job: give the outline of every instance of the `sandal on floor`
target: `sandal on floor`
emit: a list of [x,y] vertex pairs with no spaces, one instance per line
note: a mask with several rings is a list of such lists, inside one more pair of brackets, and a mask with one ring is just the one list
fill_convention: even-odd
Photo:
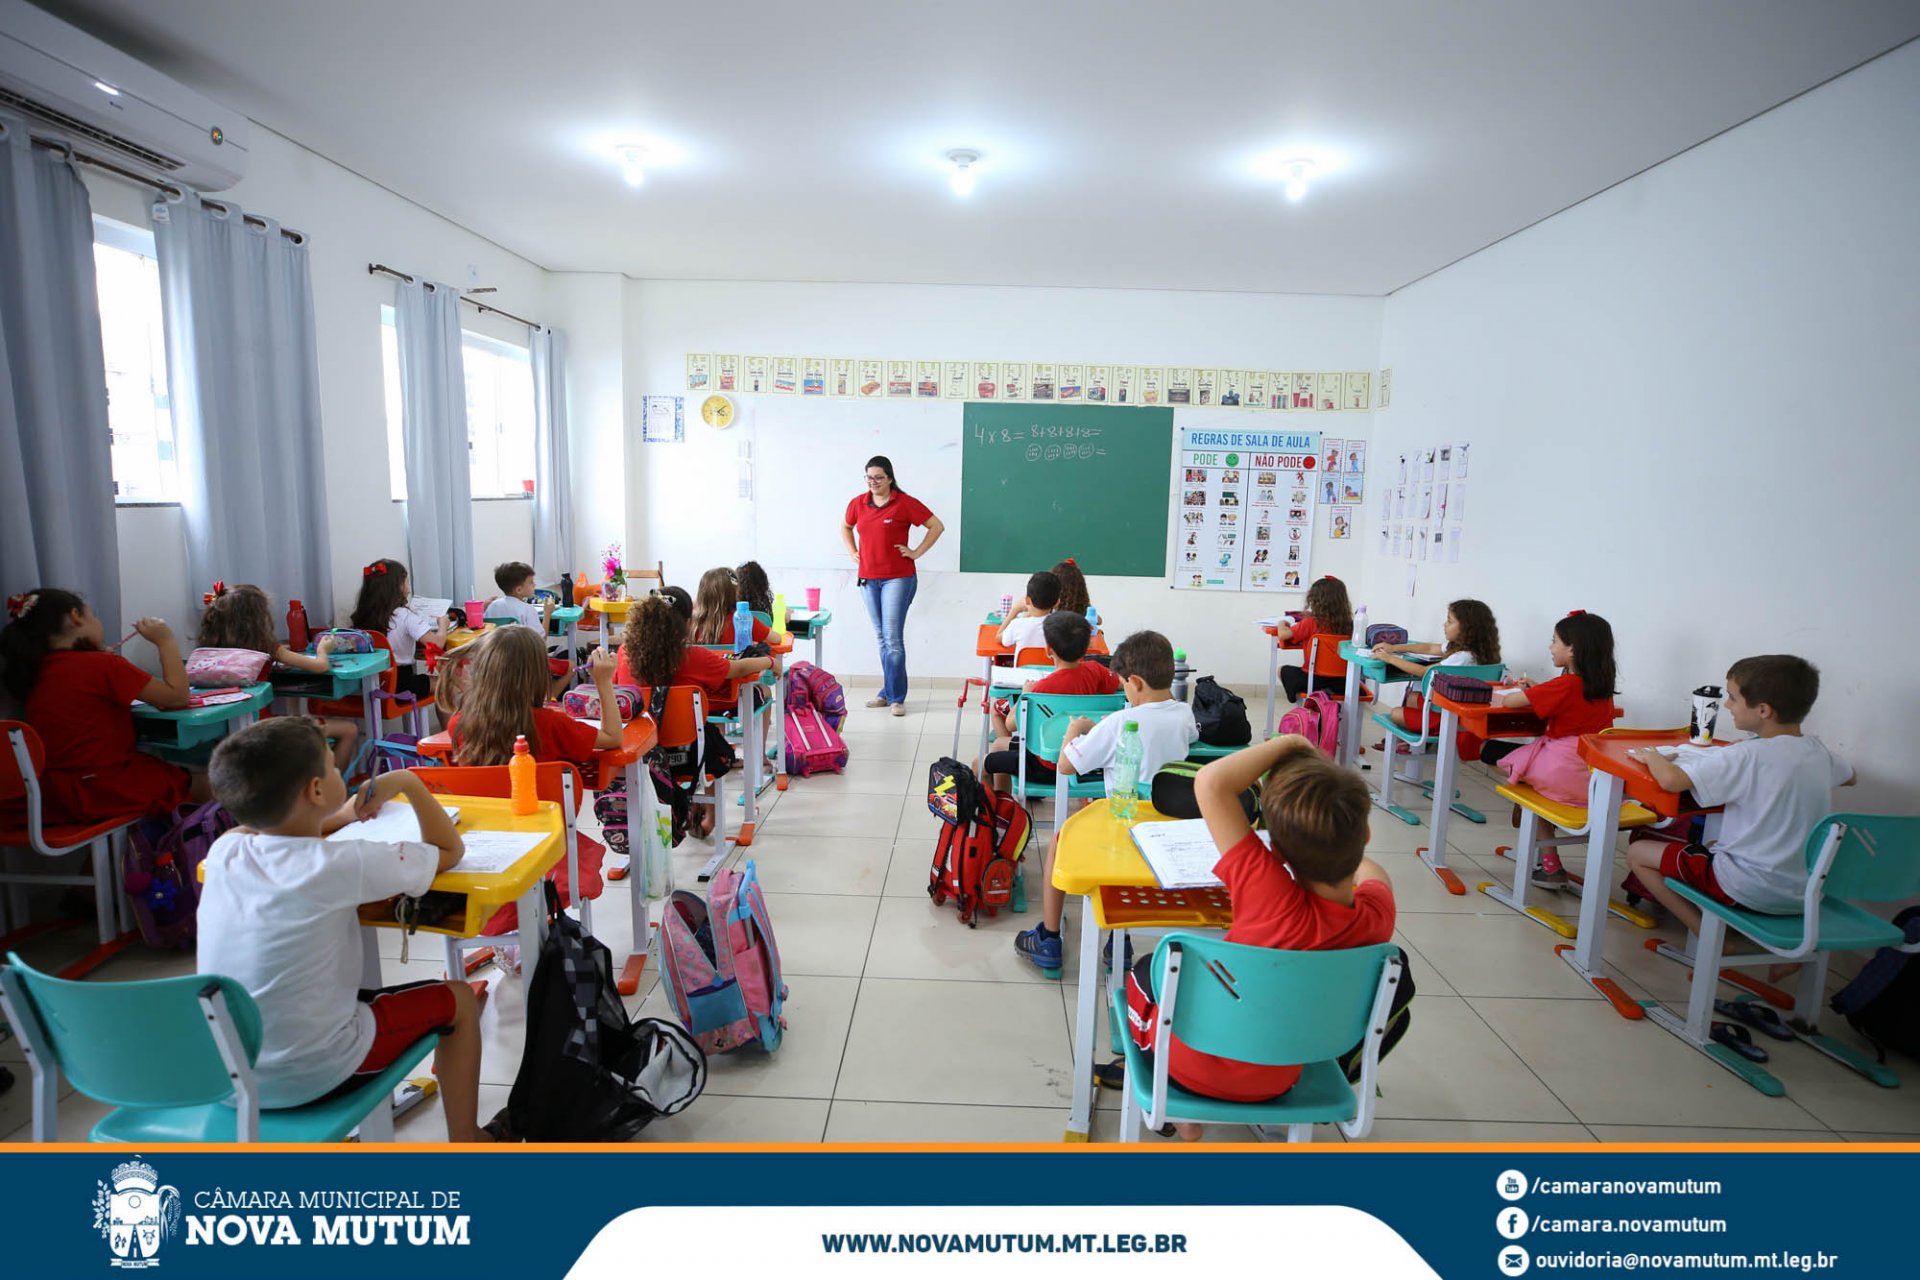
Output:
[[1765,1049],[1754,1044],[1746,1026],[1724,1022],[1713,1022],[1710,1033],[1710,1039],[1723,1045],[1751,1061],[1761,1063],[1769,1062],[1769,1054]]
[[1772,1006],[1753,1001],[1717,1000],[1713,1003],[1716,1012],[1753,1028],[1778,1041],[1790,1041],[1796,1038]]

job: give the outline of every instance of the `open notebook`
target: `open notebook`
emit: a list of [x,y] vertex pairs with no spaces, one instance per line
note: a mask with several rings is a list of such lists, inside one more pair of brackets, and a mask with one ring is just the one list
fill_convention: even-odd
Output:
[[[1221,856],[1203,818],[1160,822],[1136,823],[1129,832],[1161,889],[1170,890],[1220,887],[1224,884],[1212,871]],[[1267,831],[1258,831],[1257,836],[1271,846]]]
[[[504,872],[548,838],[540,832],[492,831],[482,830],[461,832],[464,847],[463,858],[449,871],[480,874]],[[417,817],[410,801],[390,801],[372,818],[349,824],[327,837],[331,840],[357,839],[396,843],[421,841],[421,835]],[[451,820],[458,822],[460,811],[456,806],[442,805]]]

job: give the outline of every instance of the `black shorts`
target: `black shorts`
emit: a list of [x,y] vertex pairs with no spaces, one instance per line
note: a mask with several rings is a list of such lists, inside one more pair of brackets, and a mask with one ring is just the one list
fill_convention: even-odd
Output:
[[1021,755],[1025,755],[1027,781],[1051,784],[1057,780],[1057,773],[1053,764],[1029,752],[1022,752],[1018,738],[1014,738],[1008,749],[990,752],[983,758],[983,771],[989,775],[1003,774],[1017,778],[1019,773]]

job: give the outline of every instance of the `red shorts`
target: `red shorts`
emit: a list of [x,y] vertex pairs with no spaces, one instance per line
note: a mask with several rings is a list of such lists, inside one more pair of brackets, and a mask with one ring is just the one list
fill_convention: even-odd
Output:
[[346,1084],[352,1085],[365,1077],[384,1071],[410,1046],[429,1034],[445,1034],[451,1031],[457,1015],[456,997],[445,981],[427,980],[387,988],[361,991],[358,999],[372,1008],[376,1026],[375,1037],[365,1057]]
[[1662,853],[1660,867],[1661,876],[1679,881],[1725,905],[1737,907],[1741,905],[1720,887],[1712,869],[1712,850],[1698,844],[1670,843]]

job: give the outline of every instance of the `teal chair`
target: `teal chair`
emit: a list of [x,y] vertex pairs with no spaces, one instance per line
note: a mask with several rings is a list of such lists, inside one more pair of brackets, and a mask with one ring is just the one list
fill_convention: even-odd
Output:
[[[1365,1138],[1373,1121],[1379,1051],[1402,968],[1397,948],[1389,943],[1335,951],[1291,951],[1237,944],[1192,933],[1168,933],[1157,944],[1152,960],[1157,996],[1157,1046],[1167,1046],[1174,1037],[1191,1049],[1243,1062],[1266,1065],[1305,1064],[1296,1085],[1278,1098],[1252,1103],[1222,1101],[1190,1092],[1169,1081],[1167,1052],[1155,1051],[1151,1064],[1129,1035],[1121,1037],[1126,1069],[1122,1093],[1121,1142],[1138,1142],[1142,1119],[1155,1130],[1173,1122],[1286,1127],[1288,1141],[1310,1141],[1314,1123],[1335,1123],[1348,1138]],[[1363,1044],[1360,1079],[1351,1085],[1337,1060],[1357,1044]],[[1128,1025],[1124,983],[1113,992],[1111,1017],[1116,1028]]]
[[[1722,967],[1746,967],[1802,960],[1794,1009],[1787,1028],[1800,1040],[1885,1088],[1898,1087],[1899,1079],[1891,1069],[1817,1030],[1831,953],[1892,947],[1905,952],[1920,952],[1920,945],[1907,945],[1903,930],[1852,903],[1857,902],[1891,903],[1920,895],[1920,816],[1890,816],[1841,813],[1822,818],[1808,837],[1804,850],[1809,876],[1800,914],[1773,915],[1727,906],[1674,879],[1664,883],[1702,910],[1702,922],[1692,960],[1693,971],[1685,1020],[1659,1005],[1648,1010],[1652,1018],[1766,1095],[1784,1096],[1786,1087],[1768,1071],[1711,1038],[1715,994]],[[1766,948],[1766,954],[1724,954],[1725,932],[1729,926]]]
[[1186,759],[1190,761],[1208,762],[1225,757],[1246,749],[1251,744],[1229,745],[1208,744],[1197,740],[1189,747]]
[[1016,729],[1023,748],[1013,781],[1015,798],[1027,801],[1037,795],[1051,794],[1053,802],[1052,822],[1056,830],[1068,815],[1069,800],[1104,797],[1106,793],[1104,781],[1057,775],[1054,783],[1029,782],[1026,770],[1028,752],[1043,760],[1057,761],[1070,722],[1078,716],[1096,721],[1127,706],[1124,694],[1096,695],[1029,694],[1019,694],[1015,717]]
[[[1432,679],[1441,668],[1437,662],[1421,676],[1419,688],[1424,702],[1418,729],[1396,725],[1388,712],[1378,712],[1371,718],[1387,732],[1389,742],[1397,741],[1408,746],[1407,766],[1410,772],[1402,773],[1398,766],[1400,756],[1397,750],[1390,753],[1383,771],[1382,784],[1376,799],[1378,805],[1410,825],[1418,825],[1419,816],[1393,800],[1393,786],[1396,780],[1418,786],[1426,797],[1432,798],[1433,783],[1425,779],[1422,761],[1427,754],[1430,737],[1424,701],[1429,695]],[[1443,668],[1448,674],[1494,682],[1504,673],[1504,666],[1499,664],[1472,666],[1455,666]],[[1456,797],[1449,797],[1453,811],[1475,823],[1485,823],[1485,815],[1459,802]]]
[[365,1141],[393,1141],[391,1094],[438,1042],[435,1034],[421,1038],[375,1079],[337,1096],[298,1107],[264,1110],[259,1106],[253,1066],[261,1044],[261,1017],[255,1001],[231,978],[201,975],[132,982],[74,982],[39,973],[11,952],[0,971],[0,1007],[21,1040],[32,1075],[33,1136],[36,1143],[55,1140],[59,1073],[64,1070],[78,1092],[117,1108],[92,1127],[91,1140],[139,1145],[193,1142],[338,1142],[357,1127]]

